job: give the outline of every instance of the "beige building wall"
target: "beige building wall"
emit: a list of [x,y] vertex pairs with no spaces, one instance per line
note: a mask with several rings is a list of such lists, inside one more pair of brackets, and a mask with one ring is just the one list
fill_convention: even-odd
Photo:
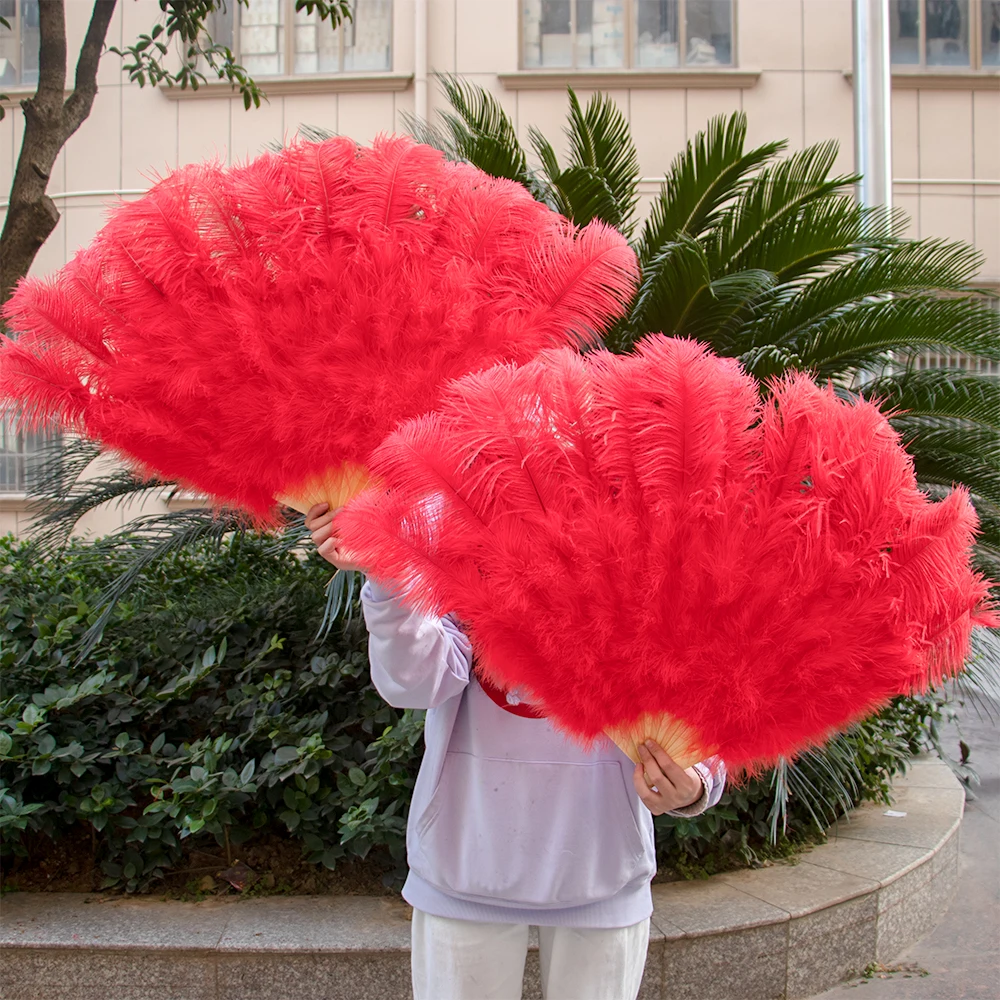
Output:
[[[597,90],[610,92],[630,119],[643,173],[642,198],[647,206],[672,158],[711,116],[741,109],[748,114],[750,143],[785,138],[793,150],[831,137],[840,143],[839,169],[850,173],[853,163],[853,129],[851,0],[735,0],[734,67],[718,68],[569,71],[520,69],[519,0],[427,0],[427,61],[429,71],[455,73],[492,91],[508,112],[526,143],[528,126],[537,126],[561,149],[567,83],[584,99]],[[100,228],[107,204],[145,189],[157,175],[179,164],[214,156],[229,163],[254,155],[277,139],[293,136],[301,125],[319,126],[366,142],[380,132],[403,129],[403,113],[414,111],[415,0],[393,0],[392,69],[383,73],[260,80],[271,99],[259,109],[247,111],[223,84],[204,86],[197,93],[135,87],[121,75],[119,58],[109,53],[102,60],[95,110],[58,158],[49,188],[63,217],[36,260],[34,273],[45,274],[59,267]],[[893,145],[894,201],[911,216],[910,236],[944,236],[973,242],[985,254],[982,283],[1000,287],[1000,72],[900,70],[893,74]],[[121,46],[149,29],[160,14],[156,0],[121,0],[108,41]],[[9,189],[20,141],[22,117],[14,107],[0,125],[0,200]],[[82,37],[91,5],[88,0],[67,0],[71,53]],[[0,531],[23,529],[24,516],[17,496],[0,497]],[[89,530],[106,530],[123,522],[124,513],[115,511],[86,525]],[[430,114],[444,103],[433,79],[428,84]]]

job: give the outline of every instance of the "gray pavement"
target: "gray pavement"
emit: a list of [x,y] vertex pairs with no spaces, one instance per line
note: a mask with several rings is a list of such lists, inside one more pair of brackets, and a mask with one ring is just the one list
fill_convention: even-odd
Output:
[[[982,779],[981,785],[973,789],[976,799],[968,801],[961,831],[961,872],[959,888],[953,903],[934,930],[897,958],[886,970],[869,979],[853,980],[822,994],[822,1000],[957,1000],[1000,1000],[1000,727],[968,707],[963,710],[960,723],[962,734],[972,749],[971,761]],[[946,747],[957,756],[957,734],[951,728],[945,733]],[[1000,704],[993,713],[1000,719]]]

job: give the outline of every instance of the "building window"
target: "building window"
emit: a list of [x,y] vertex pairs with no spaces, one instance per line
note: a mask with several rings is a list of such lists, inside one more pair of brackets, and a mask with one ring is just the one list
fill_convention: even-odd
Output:
[[15,420],[0,415],[0,493],[24,493],[32,483],[33,476],[43,457],[44,446],[54,438],[53,433],[43,430],[28,432],[17,431]]
[[295,0],[251,0],[248,8],[230,1],[224,10],[216,11],[210,30],[213,41],[230,47],[239,63],[254,77],[385,71],[391,68],[392,0],[352,0],[353,20],[344,22],[334,29],[328,21],[319,20],[318,13],[295,9]]
[[10,25],[9,29],[0,25],[0,85],[11,86],[34,86],[38,83],[39,47],[40,42],[38,0],[0,0],[0,14]]
[[1000,0],[890,0],[890,32],[892,61],[895,65],[919,68],[987,69],[1000,66]]
[[670,68],[733,65],[733,0],[522,0],[522,67],[527,68]]

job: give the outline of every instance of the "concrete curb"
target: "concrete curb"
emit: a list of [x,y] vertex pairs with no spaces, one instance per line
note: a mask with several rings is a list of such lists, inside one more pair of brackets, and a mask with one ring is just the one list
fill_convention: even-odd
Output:
[[[933,927],[955,893],[958,876],[958,832],[964,806],[964,791],[945,765],[927,758],[914,761],[907,775],[893,783],[894,817],[882,806],[864,805],[830,831],[830,841],[802,856],[798,863],[720,875],[707,880],[654,886],[654,913],[641,1000],[794,1000],[816,994],[874,961],[888,961]],[[400,901],[385,898],[309,897],[180,903],[60,894],[12,894],[3,898],[0,936],[1,1000],[400,1000],[409,998],[409,909]],[[537,952],[530,953],[525,976],[525,1000],[540,997]]]

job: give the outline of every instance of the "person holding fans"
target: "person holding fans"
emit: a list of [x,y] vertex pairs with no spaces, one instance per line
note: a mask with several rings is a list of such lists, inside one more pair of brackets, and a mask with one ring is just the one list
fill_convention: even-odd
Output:
[[339,568],[370,572],[361,594],[368,632],[372,683],[394,708],[427,709],[424,752],[407,824],[408,875],[402,893],[412,907],[412,971],[414,1000],[516,1000],[520,998],[530,925],[538,928],[543,992],[548,1000],[633,1000],[638,994],[645,964],[652,902],[650,883],[656,871],[653,815],[695,816],[719,802],[725,783],[725,767],[714,758],[684,769],[655,743],[640,746],[638,766],[608,740],[586,749],[570,741],[515,691],[502,691],[476,672],[471,643],[454,617],[434,618],[409,609],[394,597],[390,581],[381,581],[343,549],[335,524],[336,511],[321,503],[309,509],[305,523],[321,556]]

